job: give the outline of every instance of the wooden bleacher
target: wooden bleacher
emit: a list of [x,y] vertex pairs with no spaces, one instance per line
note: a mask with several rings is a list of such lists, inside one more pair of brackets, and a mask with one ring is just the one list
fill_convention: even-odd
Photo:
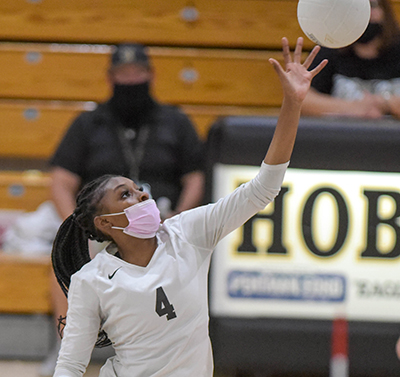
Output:
[[229,106],[212,106],[190,105],[182,105],[182,109],[189,117],[196,126],[197,131],[202,140],[206,140],[210,127],[219,117],[230,116],[275,116],[279,114],[279,107],[251,107]]
[[[12,0],[5,0],[0,5],[0,46],[0,98],[24,100],[67,101],[103,101],[109,93],[105,78],[109,60],[110,44],[134,40],[149,45],[156,73],[154,92],[159,101],[190,107],[194,121],[200,136],[206,137],[208,129],[217,116],[251,112],[261,115],[269,115],[280,103],[281,95],[275,74],[267,61],[269,57],[279,55],[275,50],[280,48],[281,36],[286,35],[293,42],[297,36],[302,34],[296,19],[297,0],[201,0],[188,3],[182,0],[166,3],[160,0],[149,3],[137,0],[132,1],[120,0],[93,5],[89,0],[72,0],[60,7],[56,0],[23,3]],[[306,40],[306,46],[311,47],[312,43]]]
[[0,158],[48,159],[51,156],[71,121],[82,111],[89,110],[95,107],[94,102],[51,101],[29,100],[16,100],[0,99]]
[[[29,314],[46,314],[51,312],[49,276],[50,272],[50,258],[45,256],[36,257],[32,257],[17,255],[8,255],[0,252],[0,313]],[[16,172],[0,171],[0,208],[3,210],[14,210],[33,211],[43,202],[49,199],[50,195],[50,176],[46,173],[35,171]]]
[[48,173],[32,170],[26,171],[0,171],[0,209],[12,210],[35,211],[39,205],[50,198],[50,190],[51,178]]
[[[90,107],[90,103],[81,104],[69,103],[79,101],[102,101],[109,95],[106,79],[106,75],[111,49],[103,46],[83,49],[78,45],[67,46],[63,45],[4,43],[0,46],[0,71],[5,72],[0,77],[0,114],[5,121],[0,124],[1,130],[7,129],[5,138],[0,143],[6,145],[6,153],[19,154],[19,150],[9,151],[16,143],[8,143],[9,139],[18,128],[22,131],[28,124],[43,128],[47,124],[55,124],[57,129],[47,130],[53,134],[48,136],[50,144],[36,144],[31,143],[31,149],[36,145],[43,146],[41,153],[42,157],[49,156],[71,120],[78,112]],[[268,62],[269,57],[280,58],[279,52],[270,52],[231,50],[217,51],[209,49],[184,49],[161,47],[151,47],[150,52],[156,74],[154,89],[155,96],[163,102],[190,107],[192,114],[204,114],[208,110],[210,123],[197,124],[197,118],[193,115],[193,120],[200,135],[204,138],[216,115],[246,114],[248,112],[263,115],[269,114],[272,108],[278,107],[282,96],[275,73]],[[17,128],[9,129],[8,122],[12,122]],[[35,119],[36,114],[43,114],[42,118]],[[28,54],[33,54],[36,58],[27,58]],[[24,136],[16,132],[18,139]],[[31,137],[32,133],[26,134],[26,138]],[[57,114],[57,118],[49,119]],[[36,136],[41,139],[45,135]],[[196,106],[200,107],[196,112]]]
[[47,314],[51,313],[49,276],[51,272],[49,257],[32,257],[13,255],[7,255],[0,252],[0,313],[25,314]]
[[[54,151],[70,123],[80,112],[91,109],[96,105],[92,102],[53,101],[33,100],[0,100],[0,112],[1,116],[0,129],[0,158],[48,159]],[[210,126],[218,117],[232,115],[276,115],[279,109],[275,107],[256,107],[247,108],[238,106],[182,105],[182,109],[191,119],[196,126],[200,136],[205,140]]]
[[[150,47],[149,51],[155,70],[154,94],[162,101],[173,104],[257,106],[279,106],[282,95],[277,77],[267,60],[272,57],[280,59],[281,53],[273,51],[193,49],[186,49],[166,47]],[[70,45],[7,43],[1,43],[0,48],[0,69],[3,73],[0,77],[0,98],[83,101],[101,101],[107,98],[109,94],[106,78],[110,55],[110,48],[83,48],[79,45]]]
[[[0,77],[0,112],[1,116],[0,131],[3,136],[0,142],[0,155],[48,158],[73,118],[80,112],[93,107],[90,101],[101,101],[109,95],[105,77],[109,59],[110,49],[106,47],[81,49],[78,45],[69,46],[40,44],[0,43],[0,68],[5,74]],[[268,53],[236,50],[230,51],[166,48],[149,48],[156,74],[154,89],[156,97],[165,102],[183,106],[184,110],[189,109],[189,113],[200,135],[205,139],[209,127],[218,116],[251,113],[261,115],[270,114],[278,106],[282,96],[276,76],[268,62],[269,57],[279,58],[279,54],[275,52]],[[25,57],[30,54],[39,54],[38,61],[33,63]]]
[[297,0],[176,0],[172,1],[156,0],[149,2],[138,0],[118,0],[97,2],[95,7],[92,0],[70,0],[60,5],[58,0],[35,1],[27,2],[19,0],[3,0],[0,5],[0,34],[5,40],[62,42],[96,44],[100,43],[111,44],[117,42],[135,40],[145,44],[159,46],[209,47],[230,48],[250,48],[275,49],[280,47],[280,38],[285,35],[292,40],[298,36],[300,31],[296,18]]

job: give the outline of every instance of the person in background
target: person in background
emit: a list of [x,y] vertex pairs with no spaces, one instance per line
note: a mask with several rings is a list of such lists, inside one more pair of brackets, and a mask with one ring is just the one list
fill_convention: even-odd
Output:
[[[55,239],[52,254],[54,272],[62,289],[68,297],[68,310],[65,331],[54,377],[83,377],[95,344],[112,344],[116,355],[109,358],[100,371],[100,377],[129,377],[133,376],[154,377],[213,377],[212,349],[208,333],[208,272],[212,251],[220,240],[240,226],[274,199],[279,192],[294,146],[302,104],[313,78],[328,63],[324,61],[312,71],[307,70],[320,47],[314,48],[302,65],[301,61],[303,40],[299,37],[292,59],[287,38],[282,39],[285,69],[274,59],[269,59],[280,80],[284,95],[281,110],[272,140],[256,177],[217,202],[186,211],[161,222],[160,214],[155,201],[135,182],[122,176],[108,175],[93,180],[83,188],[78,196],[75,210],[62,224]],[[108,242],[104,249],[91,260],[88,248],[88,239]]]
[[80,188],[88,182],[104,174],[117,174],[126,176],[142,184],[154,199],[167,198],[169,202],[169,210],[161,215],[166,218],[200,204],[203,196],[204,180],[202,161],[202,147],[195,130],[188,117],[175,107],[158,103],[151,94],[151,89],[154,73],[145,47],[138,44],[123,44],[116,47],[111,59],[111,65],[108,71],[108,79],[112,92],[111,98],[106,102],[101,104],[93,111],[83,113],[76,118],[65,135],[51,160],[53,181],[52,194],[55,205],[62,219],[68,217],[75,207],[75,199]]
[[[105,102],[98,105],[94,111],[84,112],[77,117],[70,126],[50,161],[52,180],[52,199],[59,215],[64,220],[75,210],[77,192],[87,183],[105,174],[113,174],[127,177],[135,181],[157,202],[163,220],[201,204],[204,190],[203,155],[203,146],[192,124],[186,115],[176,107],[159,103],[152,97],[151,90],[154,74],[146,46],[130,43],[116,46],[111,58],[111,63],[108,73],[108,81],[113,95]],[[66,317],[67,302],[58,285],[52,276],[52,299],[55,318]],[[42,365],[41,376],[53,375],[59,343]]]
[[377,119],[389,115],[395,118],[400,118],[400,29],[391,6],[390,0],[371,0],[371,15],[369,24],[365,32],[356,42],[349,46],[341,49],[333,49],[323,48],[315,61],[314,66],[324,59],[328,59],[329,63],[325,70],[313,80],[311,88],[304,102],[302,116],[339,116]]

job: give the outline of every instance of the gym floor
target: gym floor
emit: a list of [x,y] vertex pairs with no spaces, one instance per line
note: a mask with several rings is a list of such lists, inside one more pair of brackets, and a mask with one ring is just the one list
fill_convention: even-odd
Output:
[[[39,370],[41,363],[40,361],[24,361],[14,360],[10,361],[6,360],[1,360],[0,363],[1,377],[43,377],[39,375]],[[101,366],[101,364],[90,364],[84,376],[87,377],[98,377]]]
[[[43,377],[39,375],[39,370],[41,363],[40,361],[31,361],[9,360],[0,360],[0,365],[1,377]],[[91,363],[83,377],[98,377],[100,369],[102,364],[98,363]],[[225,377],[220,375],[214,377]],[[51,375],[47,377],[52,377]]]

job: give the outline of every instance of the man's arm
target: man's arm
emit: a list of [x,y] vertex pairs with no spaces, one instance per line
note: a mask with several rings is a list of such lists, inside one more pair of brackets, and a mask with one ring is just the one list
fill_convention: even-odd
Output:
[[311,87],[303,103],[302,110],[302,116],[340,116],[375,119],[381,117],[386,113],[387,107],[383,98],[368,93],[367,92],[362,100],[352,101],[347,101],[343,99],[335,97],[331,95],[318,92],[316,89],[312,88]]
[[203,197],[204,193],[205,179],[204,173],[200,171],[196,171],[185,174],[181,181],[182,185],[182,189],[175,211],[178,213],[195,207],[201,204]]
[[64,221],[73,212],[76,206],[76,196],[80,187],[81,183],[81,178],[77,175],[61,167],[55,166],[51,172],[52,182],[51,187],[51,191],[52,199],[59,215]]

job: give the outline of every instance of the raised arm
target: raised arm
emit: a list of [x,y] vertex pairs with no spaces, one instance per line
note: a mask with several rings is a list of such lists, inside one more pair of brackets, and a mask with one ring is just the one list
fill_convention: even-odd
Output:
[[273,200],[279,192],[284,176],[287,165],[293,149],[299,120],[302,103],[309,89],[312,78],[326,66],[327,60],[322,61],[315,69],[308,71],[311,63],[319,51],[319,47],[315,47],[302,65],[300,61],[302,52],[302,38],[298,39],[293,59],[291,58],[287,38],[282,39],[283,47],[283,54],[286,67],[285,71],[275,59],[269,59],[280,79],[283,88],[284,96],[280,114],[273,138],[268,149],[264,162],[257,176],[247,183],[240,186],[230,194],[220,199],[216,203],[185,212],[165,223],[169,227],[185,237],[188,242],[207,250],[212,250],[221,239],[244,223]]
[[274,59],[269,60],[277,73],[280,80],[284,95],[280,113],[274,135],[266,155],[264,162],[271,165],[276,165],[289,161],[292,153],[296,136],[302,105],[310,87],[311,81],[326,65],[328,61],[324,60],[315,68],[309,72],[308,69],[321,47],[316,46],[308,56],[303,64],[301,64],[301,59],[303,42],[303,38],[298,38],[294,53],[292,59],[287,38],[283,38],[282,41],[285,69]]

